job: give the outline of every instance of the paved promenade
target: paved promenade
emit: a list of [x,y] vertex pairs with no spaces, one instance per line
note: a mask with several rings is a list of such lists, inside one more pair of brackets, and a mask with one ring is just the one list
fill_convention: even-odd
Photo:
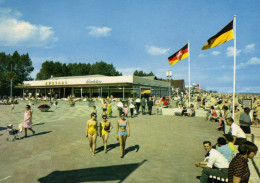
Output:
[[[116,124],[118,114],[114,107],[114,118],[109,119],[112,123],[114,128],[110,134],[108,141],[108,153],[104,154],[102,140],[99,136],[97,142],[97,152],[95,156],[91,156],[87,139],[85,136],[86,122],[90,117],[91,108],[84,102],[77,102],[75,107],[68,107],[65,102],[60,102],[56,109],[51,107],[50,112],[40,112],[37,108],[38,105],[32,105],[33,113],[33,129],[37,132],[33,137],[28,130],[29,137],[14,142],[6,141],[7,132],[4,127],[10,123],[16,124],[20,121],[23,121],[23,117],[25,106],[28,102],[23,101],[16,105],[14,113],[10,113],[11,106],[0,106],[0,183],[33,183],[38,182],[42,183],[103,182],[126,182],[133,183],[137,182],[168,183],[195,183],[199,182],[195,177],[201,174],[201,168],[195,168],[194,163],[202,160],[205,154],[202,143],[205,140],[209,140],[215,143],[221,132],[216,131],[217,123],[211,123],[199,117],[194,118],[173,116],[151,115],[153,116],[146,115],[128,119],[130,123],[131,135],[127,140],[125,157],[121,160],[120,155],[119,142],[115,139]],[[98,111],[98,121],[101,120],[101,110],[99,106]]]

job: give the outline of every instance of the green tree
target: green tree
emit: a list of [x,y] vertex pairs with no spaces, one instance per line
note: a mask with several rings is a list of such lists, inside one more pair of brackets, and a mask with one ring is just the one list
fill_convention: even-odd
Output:
[[140,70],[141,71],[135,70],[134,74],[132,75],[137,76],[141,76],[139,77],[148,76],[156,76],[152,73],[154,72],[146,73],[144,72]]
[[[10,77],[12,74],[12,87],[13,87],[24,81],[31,80],[30,73],[34,70],[31,59],[29,57],[28,53],[26,54],[20,55],[16,50],[12,55],[8,54],[7,56],[4,52],[0,53],[0,94],[1,96],[5,95],[9,96],[10,94]],[[18,95],[20,94],[19,90],[14,90],[14,87],[13,90],[13,96]],[[12,68],[12,73],[11,70],[11,66]]]
[[123,74],[119,72],[118,72],[113,65],[114,64],[108,64],[102,61],[98,62],[97,62],[93,64],[92,65],[91,69],[89,73],[90,75],[94,75],[98,74],[108,76],[120,76]]
[[67,75],[65,74],[67,73],[63,73],[67,70],[65,69],[64,71],[64,65],[62,63],[58,62],[48,61],[44,61],[46,62],[42,63],[42,66],[39,73],[37,73],[36,78],[38,80],[43,80],[51,78],[51,76],[55,77],[59,77]]

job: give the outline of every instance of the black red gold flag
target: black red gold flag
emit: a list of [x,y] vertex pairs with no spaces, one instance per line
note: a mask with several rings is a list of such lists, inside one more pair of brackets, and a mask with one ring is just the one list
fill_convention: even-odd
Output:
[[233,19],[229,24],[225,26],[222,30],[215,35],[209,39],[208,40],[206,44],[202,47],[202,50],[204,50],[212,48],[222,44],[230,40],[234,39],[233,32]]
[[177,62],[186,58],[190,56],[189,55],[188,44],[185,45],[185,46],[175,53],[169,57],[168,58],[169,64],[172,65],[176,64]]

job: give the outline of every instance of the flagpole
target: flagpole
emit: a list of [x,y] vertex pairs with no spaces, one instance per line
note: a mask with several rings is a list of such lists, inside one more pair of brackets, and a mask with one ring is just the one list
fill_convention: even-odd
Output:
[[234,41],[234,69],[233,84],[233,110],[232,117],[233,119],[235,118],[234,114],[235,116],[235,83],[236,67],[236,15],[234,15],[233,27],[234,27],[233,31]]
[[11,68],[10,81],[11,79],[10,84],[10,100],[12,103],[12,62],[11,64]]
[[190,107],[190,44],[188,39],[188,51],[189,55],[188,59],[189,57],[188,62],[188,68],[189,82],[189,106],[187,107]]

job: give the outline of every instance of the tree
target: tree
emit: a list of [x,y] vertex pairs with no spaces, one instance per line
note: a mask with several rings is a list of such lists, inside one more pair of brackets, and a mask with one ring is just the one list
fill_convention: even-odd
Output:
[[92,63],[91,69],[89,73],[90,75],[101,74],[99,75],[112,76],[120,76],[123,74],[119,72],[118,72],[113,65],[114,64],[108,64],[102,61],[98,62],[97,62],[93,64]]
[[135,70],[134,74],[132,75],[137,76],[141,76],[139,77],[148,76],[155,76],[152,71],[150,73],[146,73],[142,71]]
[[36,79],[38,80],[42,80],[49,79],[52,75],[53,77],[68,76],[74,76],[93,75],[98,74],[102,75],[111,76],[118,76],[123,75],[117,71],[113,65],[114,64],[108,64],[102,61],[101,62],[97,62],[91,65],[90,63],[69,63],[67,66],[65,63],[63,64],[59,62],[47,61],[45,61],[42,65],[42,66],[39,73],[37,73],[37,75]]
[[[12,75],[12,85],[13,87],[24,81],[31,80],[30,73],[34,70],[31,59],[29,57],[28,53],[26,54],[21,55],[16,51],[11,55],[9,54],[7,55],[3,52],[0,53],[0,94],[1,96],[5,95],[9,96],[10,94],[10,78]],[[13,88],[13,95],[17,95],[19,94],[19,90],[14,90]],[[11,66],[12,68],[12,73],[11,70]]]
[[42,66],[39,73],[37,73],[36,78],[36,79],[41,80],[43,80],[51,78],[53,75],[53,77],[57,77],[66,76],[67,74],[68,73],[63,73],[67,70],[65,69],[64,71],[64,65],[62,63],[58,62],[48,61],[44,61],[46,62],[42,63]]

